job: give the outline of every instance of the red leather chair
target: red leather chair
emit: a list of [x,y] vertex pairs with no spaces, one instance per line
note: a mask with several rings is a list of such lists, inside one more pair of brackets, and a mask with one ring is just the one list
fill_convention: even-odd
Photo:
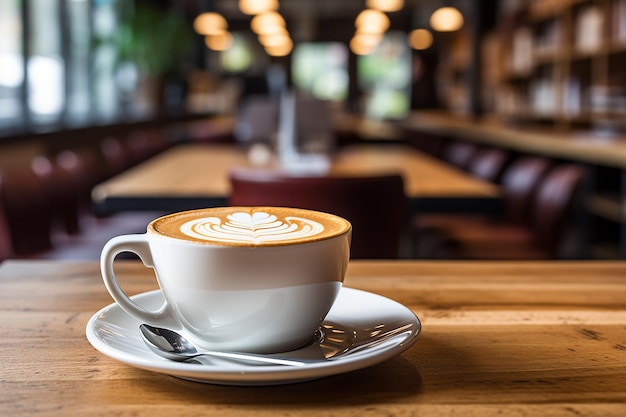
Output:
[[[469,238],[472,236],[481,236],[496,227],[502,228],[512,226],[517,230],[517,226],[528,226],[530,221],[531,205],[539,185],[553,163],[548,159],[540,157],[521,157],[510,164],[504,171],[502,175],[501,186],[504,209],[502,215],[471,215],[433,214],[417,215],[413,222],[413,229],[415,244],[415,256],[419,258],[457,257],[456,245],[450,243]],[[489,155],[486,165],[494,165],[493,160],[501,159],[504,155],[499,155],[497,159]],[[515,231],[510,231],[508,235],[513,236]],[[455,236],[451,242],[450,236]],[[450,244],[456,247],[451,249]]]
[[79,233],[81,228],[80,223],[80,207],[79,194],[76,186],[71,174],[62,168],[54,161],[44,156],[38,156],[32,160],[31,165],[32,169],[44,184],[45,193],[50,207],[53,226],[53,235],[58,233],[70,235],[74,235]]
[[230,204],[237,206],[267,205],[272,206],[286,206],[311,209],[340,215],[351,222],[353,229],[351,254],[353,258],[396,258],[400,256],[401,241],[407,225],[408,213],[408,201],[404,191],[404,183],[401,174],[365,177],[338,177],[334,176],[312,177],[289,177],[276,172],[247,170],[236,170],[230,173],[231,191]]
[[494,183],[500,183],[502,173],[509,159],[510,153],[505,150],[497,148],[486,148],[478,151],[472,159],[468,168],[469,172],[476,177]]
[[52,249],[51,232],[52,219],[49,204],[47,200],[45,187],[42,181],[32,170],[29,165],[24,167],[8,169],[0,173],[0,202],[7,220],[13,253],[18,257],[25,257]]
[[109,178],[131,167],[134,163],[134,159],[128,146],[118,138],[112,137],[106,137],[100,144],[99,150],[102,156],[104,162],[105,178]]
[[8,221],[4,212],[3,204],[0,204],[0,262],[1,262],[14,256],[12,244],[11,240],[11,236],[8,224]]
[[581,166],[570,164],[557,166],[550,170],[539,186],[538,190],[531,203],[526,223],[505,222],[498,224],[485,223],[477,226],[454,230],[449,235],[458,248],[458,258],[467,259],[554,259],[575,257],[573,242],[568,241],[570,229],[575,225],[573,217],[578,207],[579,195],[585,172]]
[[97,151],[92,149],[84,148],[82,149],[68,149],[61,152],[57,155],[55,162],[70,175],[74,182],[81,204],[81,211],[87,213],[91,213],[91,191],[94,186],[104,180],[107,175],[105,164],[101,154]]
[[444,146],[442,153],[442,158],[447,162],[460,169],[467,171],[475,155],[478,150],[478,146],[472,143],[457,141],[452,141]]

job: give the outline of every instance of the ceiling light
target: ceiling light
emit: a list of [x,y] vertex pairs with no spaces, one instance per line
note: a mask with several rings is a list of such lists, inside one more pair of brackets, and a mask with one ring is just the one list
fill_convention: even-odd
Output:
[[350,40],[350,50],[356,55],[368,55],[374,52],[377,46],[377,45],[372,46],[372,45],[365,43],[356,35]]
[[404,6],[404,0],[367,0],[366,5],[367,8],[376,9],[385,12],[395,12],[401,10]]
[[213,12],[207,12],[201,14],[196,17],[193,23],[194,30],[198,33],[202,35],[208,35],[217,34],[222,32],[226,30],[228,26],[226,19],[221,15],[217,13]]
[[293,42],[288,38],[286,42],[282,45],[278,46],[265,46],[265,50],[270,56],[279,57],[286,56],[290,54],[293,49]]
[[382,41],[383,35],[379,33],[356,32],[353,38],[356,38],[355,42],[368,47],[373,48],[377,47],[380,43]]
[[208,48],[217,51],[224,51],[229,49],[232,45],[234,41],[233,36],[230,32],[226,31],[221,32],[221,33],[213,35],[209,35],[205,37],[205,43]]
[[463,26],[464,20],[462,15],[459,10],[453,7],[443,7],[436,10],[430,17],[430,25],[434,30],[442,32],[450,32],[458,30]]
[[355,25],[357,29],[357,31],[361,32],[376,33],[381,33],[385,31],[389,28],[390,24],[389,18],[382,12],[378,10],[370,9],[365,9],[358,15],[355,21]]
[[409,45],[414,49],[419,50],[423,50],[428,49],[432,45],[433,41],[433,37],[430,31],[423,29],[415,29],[409,33],[408,38]]
[[291,42],[290,38],[287,33],[275,33],[277,34],[259,35],[259,41],[263,46],[268,47],[278,47]]
[[279,6],[278,0],[239,0],[239,8],[242,13],[249,15],[254,15],[270,11],[276,11]]
[[270,28],[276,26],[285,26],[286,24],[284,19],[279,13],[275,12],[268,12],[257,15],[253,18],[251,22],[251,27],[254,32],[258,34],[264,33]]

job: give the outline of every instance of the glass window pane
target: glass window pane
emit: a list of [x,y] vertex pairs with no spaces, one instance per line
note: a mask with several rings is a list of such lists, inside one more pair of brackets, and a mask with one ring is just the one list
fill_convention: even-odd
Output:
[[396,119],[404,117],[408,114],[410,106],[411,60],[411,52],[406,42],[406,35],[400,32],[389,32],[384,37],[382,42],[372,54],[358,57],[357,66],[359,86],[367,93],[365,113],[369,117],[377,119]]
[[292,67],[292,77],[294,83],[300,90],[310,92],[315,98],[341,101],[347,97],[349,80],[348,71],[348,49],[343,43],[302,43],[296,46],[293,54]]
[[20,6],[20,0],[2,0],[0,4],[0,130],[15,128],[21,125],[23,118],[20,100],[21,94],[21,88],[24,78],[23,61],[22,26]]
[[115,76],[115,69],[118,53],[115,35],[118,28],[118,17],[115,0],[96,0],[93,6],[93,34],[97,45],[93,51],[93,70],[92,74],[93,82],[93,95],[94,115],[97,120],[103,122],[114,120],[118,117],[118,94]]
[[69,51],[70,57],[69,64],[71,67],[71,76],[68,82],[67,122],[71,125],[87,124],[91,115],[90,107],[89,62],[90,55],[89,51],[91,38],[89,10],[89,0],[72,0],[68,3],[70,46]]
[[31,120],[36,124],[58,122],[64,105],[64,76],[65,66],[61,50],[61,36],[59,0],[31,0],[29,10],[30,14],[29,18],[31,23],[30,54],[27,67],[28,75],[28,107],[31,113]]

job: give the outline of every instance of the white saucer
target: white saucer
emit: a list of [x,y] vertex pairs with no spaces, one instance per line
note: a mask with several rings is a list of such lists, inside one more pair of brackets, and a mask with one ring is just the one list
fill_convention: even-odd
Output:
[[[415,343],[421,329],[421,323],[414,313],[403,305],[384,297],[368,292],[347,288],[343,288],[322,326],[321,337],[302,348],[282,354],[289,357],[307,359],[318,359],[320,361],[302,366],[262,365],[238,363],[216,359],[213,365],[169,361],[160,357],[148,349],[140,337],[139,328],[141,322],[124,312],[118,304],[114,303],[98,311],[89,321],[86,328],[87,339],[100,352],[123,363],[143,369],[200,382],[229,385],[267,385],[288,383],[314,379],[364,368],[384,361],[403,352]],[[164,300],[159,290],[140,294],[132,297],[135,302],[149,309],[157,309]]]

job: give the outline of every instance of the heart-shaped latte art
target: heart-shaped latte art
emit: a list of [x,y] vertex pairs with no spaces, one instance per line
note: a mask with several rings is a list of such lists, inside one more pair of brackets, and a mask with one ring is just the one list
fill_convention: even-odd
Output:
[[283,219],[279,219],[276,215],[264,212],[247,213],[242,211],[228,214],[225,219],[217,217],[208,217],[197,219],[184,223],[180,229],[185,235],[202,240],[235,243],[241,242],[259,244],[268,242],[291,241],[314,236],[324,231],[324,226],[316,221],[294,216],[287,216]]

